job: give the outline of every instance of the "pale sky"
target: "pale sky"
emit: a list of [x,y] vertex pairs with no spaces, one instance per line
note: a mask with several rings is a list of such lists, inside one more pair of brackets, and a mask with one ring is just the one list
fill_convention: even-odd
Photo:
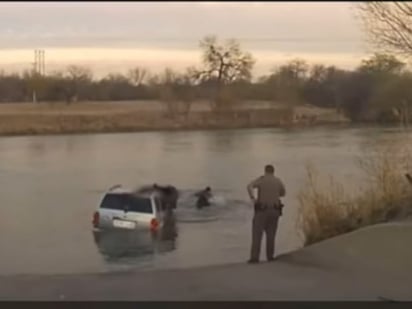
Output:
[[198,45],[200,39],[207,35],[213,34],[221,38],[235,38],[240,41],[244,49],[250,51],[256,59],[254,75],[266,74],[275,66],[295,58],[302,58],[311,63],[335,64],[340,67],[352,68],[368,55],[366,46],[359,24],[355,19],[354,3],[344,2],[158,2],[0,2],[0,67],[7,71],[28,69],[34,60],[34,48],[40,48],[46,51],[46,71],[59,69],[69,64],[87,65],[98,75],[110,72],[123,72],[134,66],[143,66],[155,72],[166,66],[179,70],[187,66],[199,64],[201,55]]

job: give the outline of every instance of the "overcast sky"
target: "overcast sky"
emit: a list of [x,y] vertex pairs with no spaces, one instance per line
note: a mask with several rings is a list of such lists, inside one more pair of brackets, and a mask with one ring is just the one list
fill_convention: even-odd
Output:
[[109,71],[123,71],[128,67],[138,65],[157,70],[165,66],[179,69],[199,62],[200,58],[198,43],[201,38],[209,34],[214,34],[221,38],[237,38],[245,49],[251,51],[257,60],[255,74],[266,74],[274,65],[298,57],[314,62],[332,64],[348,68],[355,66],[367,52],[359,25],[354,16],[354,3],[346,2],[229,2],[223,3],[211,2],[53,2],[0,2],[0,66],[8,70],[20,70],[29,67],[34,57],[34,48],[43,48],[46,52],[46,64],[49,71],[71,63],[86,64],[100,74]]

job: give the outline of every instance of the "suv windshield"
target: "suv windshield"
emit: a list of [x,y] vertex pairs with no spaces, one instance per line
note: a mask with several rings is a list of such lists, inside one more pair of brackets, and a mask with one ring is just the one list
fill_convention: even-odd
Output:
[[145,213],[153,213],[151,202],[149,198],[145,198],[139,197],[129,194],[107,194],[104,198],[101,204],[101,208],[106,209],[120,210],[125,211]]

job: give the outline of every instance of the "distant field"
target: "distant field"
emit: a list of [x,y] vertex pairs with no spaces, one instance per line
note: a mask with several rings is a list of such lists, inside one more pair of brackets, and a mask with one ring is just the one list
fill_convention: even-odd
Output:
[[[0,114],[83,114],[108,114],[119,113],[142,112],[165,112],[165,106],[163,102],[155,101],[109,101],[103,102],[99,101],[77,102],[68,105],[64,103],[4,103],[0,104]],[[266,101],[247,101],[237,105],[237,110],[281,109],[288,106],[280,103],[275,103]],[[336,114],[335,110],[313,107],[315,106],[303,105],[294,108],[296,114],[313,115],[319,116]],[[197,101],[192,104],[191,109],[192,112],[207,112],[211,110],[209,102],[205,101]]]
[[[148,111],[152,112],[157,111],[161,111],[165,109],[164,103],[154,100],[152,101],[110,101],[102,102],[100,101],[76,102],[69,105],[61,102],[57,103],[6,103],[0,104],[0,113],[14,113],[18,112],[27,113],[93,113],[118,112],[143,111]],[[283,105],[264,101],[247,101],[249,102],[240,103],[237,107],[240,109],[262,109],[274,107],[281,107]],[[193,111],[210,111],[210,104],[206,101],[197,101],[192,104],[191,109]]]
[[120,101],[119,102],[113,101],[109,101],[107,102],[78,102],[70,104],[60,103],[12,103],[0,104],[0,113],[15,114],[15,113],[32,114],[79,114],[112,113],[134,112],[143,111],[161,111],[163,107],[161,102],[155,101],[124,101],[126,102]]
[[0,104],[0,135],[54,134],[112,132],[125,132],[172,129],[202,129],[225,128],[263,127],[274,127],[286,125],[293,123],[293,114],[303,114],[326,118],[334,122],[339,122],[334,111],[301,106],[293,111],[285,105],[259,101],[255,102],[245,102],[238,105],[235,111],[227,112],[218,116],[211,113],[209,103],[205,101],[199,101],[193,104],[188,118],[181,117],[177,119],[169,117],[165,111],[165,105],[158,101],[113,101],[111,102],[78,102],[67,105],[63,103],[24,103]]

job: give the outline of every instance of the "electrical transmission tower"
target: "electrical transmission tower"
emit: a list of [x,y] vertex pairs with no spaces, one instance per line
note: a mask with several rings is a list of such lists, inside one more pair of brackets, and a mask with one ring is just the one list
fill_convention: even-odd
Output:
[[37,93],[39,85],[39,81],[40,83],[41,81],[38,76],[44,76],[45,74],[45,51],[43,50],[36,49],[34,52],[33,74],[33,103],[37,103]]
[[45,52],[46,51],[37,49],[33,52],[35,52],[34,57],[34,72],[42,76],[45,75]]

